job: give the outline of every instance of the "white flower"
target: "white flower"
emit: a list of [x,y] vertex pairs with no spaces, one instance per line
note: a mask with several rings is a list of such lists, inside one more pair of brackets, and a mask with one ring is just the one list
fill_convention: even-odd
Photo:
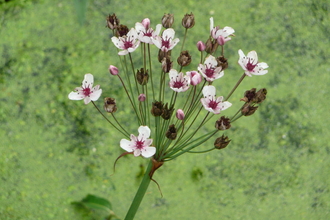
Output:
[[134,52],[137,48],[139,46],[140,42],[138,39],[138,35],[135,29],[134,28],[130,28],[132,29],[126,34],[128,35],[121,37],[118,38],[116,37],[115,36],[111,38],[112,41],[117,48],[121,49],[123,50],[119,52],[118,55],[125,55],[129,53]]
[[218,27],[214,27],[214,23],[213,18],[212,16],[210,19],[210,33],[212,37],[216,40],[221,36],[222,36],[224,42],[231,40],[230,36],[232,36],[234,32],[235,32],[233,28],[227,26],[222,29],[221,29]]
[[221,66],[217,67],[218,63],[215,57],[211,55],[209,55],[206,59],[204,63],[205,64],[199,64],[198,69],[199,71],[207,81],[213,81],[223,76],[224,75],[224,71],[222,71],[222,67]]
[[150,44],[154,44],[153,43],[152,39],[156,37],[160,32],[162,26],[161,24],[157,24],[155,32],[151,27],[150,29],[150,21],[148,18],[144,18],[141,23],[139,22],[138,21],[135,25],[135,28],[137,32],[138,36],[138,39],[142,42]]
[[190,81],[190,77],[188,76],[184,76],[182,72],[178,73],[175,69],[171,69],[169,72],[170,81],[169,84],[170,88],[176,92],[183,92],[189,89]]
[[240,48],[238,52],[240,57],[238,61],[239,65],[242,67],[245,72],[246,75],[251,77],[253,75],[263,75],[267,73],[269,71],[264,69],[268,68],[268,67],[267,63],[264,62],[258,63],[258,59],[256,51],[250,51],[245,57],[245,55],[241,49]]
[[172,50],[180,40],[177,38],[174,39],[175,33],[174,29],[170,28],[167,29],[163,31],[162,37],[158,36],[157,36],[154,38],[152,40],[155,45],[156,46],[160,49],[165,52]]
[[222,102],[223,98],[222,96],[216,98],[215,94],[216,92],[215,86],[210,85],[203,87],[203,94],[204,98],[201,98],[201,102],[205,109],[215,114],[219,114],[221,110],[224,110],[230,107],[232,104],[229,102],[228,101]]
[[154,147],[150,147],[150,144],[151,146],[153,140],[152,139],[148,139],[150,136],[150,129],[146,126],[140,126],[138,129],[139,134],[138,137],[137,137],[132,134],[130,135],[131,140],[122,139],[120,142],[120,147],[129,152],[134,152],[134,156],[138,156],[142,155],[143,157],[148,158],[152,156],[156,153],[156,148]]
[[94,82],[92,74],[88,73],[89,74],[85,74],[84,80],[82,82],[82,86],[80,87],[76,87],[75,90],[68,95],[68,98],[72,100],[80,100],[84,99],[84,103],[87,104],[91,101],[96,101],[100,96],[102,92],[102,89],[100,89],[100,85],[95,85],[97,86],[93,87],[93,82]]

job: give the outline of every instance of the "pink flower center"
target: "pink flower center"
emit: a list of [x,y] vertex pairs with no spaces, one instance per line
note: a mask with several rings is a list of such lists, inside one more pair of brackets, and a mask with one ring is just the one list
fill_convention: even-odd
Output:
[[133,45],[132,41],[125,41],[124,44],[124,48],[127,49],[133,47]]
[[253,58],[251,61],[251,58],[248,58],[248,63],[246,65],[247,70],[249,71],[253,71],[254,69],[257,65],[258,64],[253,64]]
[[214,69],[212,68],[206,68],[205,73],[206,76],[209,77],[213,77],[214,75]]
[[180,81],[175,81],[173,84],[173,88],[180,88],[184,86],[184,83]]
[[208,105],[210,108],[215,109],[217,108],[218,104],[219,103],[213,100],[211,100]]
[[166,40],[162,39],[162,47],[169,48],[170,48],[170,40]]
[[87,87],[83,89],[83,93],[85,97],[86,95],[86,97],[90,95],[92,93],[90,88],[88,87]]
[[144,141],[137,140],[136,142],[136,146],[134,146],[138,149],[140,149],[140,150],[144,148]]

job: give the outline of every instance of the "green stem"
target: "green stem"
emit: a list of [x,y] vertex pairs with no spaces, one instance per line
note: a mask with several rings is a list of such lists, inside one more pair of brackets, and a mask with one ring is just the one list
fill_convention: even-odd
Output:
[[143,179],[135,196],[128,211],[126,215],[125,220],[133,220],[136,213],[147,190],[151,180],[149,173],[151,171],[153,164],[152,165],[152,160],[150,160],[148,167],[144,175]]

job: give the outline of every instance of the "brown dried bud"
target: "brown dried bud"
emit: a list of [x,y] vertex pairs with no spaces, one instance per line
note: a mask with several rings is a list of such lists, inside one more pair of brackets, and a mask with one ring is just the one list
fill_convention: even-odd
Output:
[[227,137],[229,136],[226,136],[222,135],[222,136],[216,139],[214,143],[214,147],[217,149],[222,149],[226,147],[230,142],[231,140]]
[[216,59],[218,63],[219,64],[217,65],[222,67],[222,71],[228,68],[228,63],[227,59],[223,56],[219,56],[221,57],[217,57]]
[[160,100],[160,102],[156,101],[152,103],[151,114],[156,117],[159,116],[161,116],[163,112],[163,104]]
[[205,51],[210,54],[213,54],[215,52],[218,47],[218,43],[211,38],[209,38],[206,43],[205,46],[206,46]]
[[171,51],[165,51],[159,50],[158,55],[158,61],[161,63],[164,58],[170,59],[171,55]]
[[121,37],[126,36],[129,31],[128,27],[125,25],[119,25],[116,30],[116,35],[117,37]]
[[230,128],[231,127],[230,120],[230,119],[224,116],[220,116],[222,117],[216,121],[215,126],[218,130],[226,130]]
[[191,56],[188,51],[182,51],[180,54],[180,55],[177,60],[178,64],[183,67],[186,66],[188,66],[191,62]]
[[253,106],[249,103],[246,103],[243,107],[241,111],[242,115],[247,116],[251,116],[249,115],[255,114],[253,113],[257,110],[258,106]]
[[114,13],[113,15],[109,15],[107,18],[107,27],[112,30],[116,29],[119,24],[120,21],[119,20]]
[[161,115],[163,119],[167,120],[170,119],[171,116],[174,110],[174,105],[173,105],[169,107],[168,108],[168,104],[167,102],[163,108],[163,112],[162,115]]
[[265,88],[260,89],[258,92],[257,92],[255,97],[254,102],[258,104],[262,102],[266,99],[267,91]]
[[244,96],[245,97],[240,99],[240,100],[246,102],[250,102],[255,98],[256,94],[256,88],[253,88],[250,90],[245,91]]
[[137,70],[136,78],[139,84],[142,85],[146,85],[148,81],[149,78],[148,71],[147,69],[145,72],[144,68],[139,69],[141,70]]
[[162,18],[162,25],[164,28],[168,28],[172,27],[172,26],[174,22],[174,15],[172,14],[164,14],[164,16]]
[[183,17],[182,22],[183,27],[187,28],[185,29],[191,28],[195,25],[195,21],[193,13],[189,13],[191,14],[187,14]]
[[113,113],[117,111],[116,102],[114,98],[106,97],[104,100],[104,109],[106,112]]
[[165,135],[168,139],[172,140],[176,139],[177,135],[177,131],[173,123],[171,126],[170,124],[168,131],[167,130]]
[[169,58],[164,57],[161,63],[162,63],[162,70],[165,72],[163,73],[168,73],[173,66],[173,62],[171,62]]

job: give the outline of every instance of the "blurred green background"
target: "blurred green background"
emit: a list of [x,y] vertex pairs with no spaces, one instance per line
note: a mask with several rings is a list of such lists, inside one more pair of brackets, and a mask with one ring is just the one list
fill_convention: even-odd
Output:
[[255,0],[211,1],[136,1],[126,0],[70,1],[14,0],[0,2],[0,200],[0,219],[103,219],[95,213],[81,212],[69,203],[81,199],[90,193],[109,199],[117,216],[124,217],[141,179],[141,174],[148,160],[127,156],[118,161],[115,175],[112,169],[115,159],[122,151],[119,146],[120,136],[107,124],[91,105],[84,106],[83,101],[69,101],[66,95],[82,82],[84,73],[94,73],[95,83],[100,84],[103,90],[102,98],[113,95],[120,104],[117,116],[135,134],[137,128],[127,116],[130,112],[118,81],[110,76],[107,69],[110,64],[119,66],[109,29],[105,28],[105,18],[110,13],[116,13],[121,22],[130,27],[144,18],[149,17],[153,28],[165,13],[174,13],[177,37],[182,37],[181,19],[184,14],[193,12],[197,23],[189,33],[186,46],[194,51],[196,42],[207,38],[209,29],[209,17],[214,16],[215,25],[234,27],[236,37],[226,45],[230,67],[216,85],[226,95],[243,72],[237,64],[237,50],[241,49],[246,53],[251,50],[257,50],[260,60],[269,64],[269,74],[246,78],[231,99],[236,109],[240,106],[239,100],[245,91],[254,87],[268,89],[268,96],[255,115],[241,119],[226,133],[232,140],[231,144],[224,150],[198,155],[187,154],[163,166],[154,176],[160,185],[164,196],[160,196],[157,186],[152,182],[135,219],[325,219],[330,219],[330,179],[329,112],[330,48],[329,44],[330,28],[330,2],[326,0],[305,0],[261,1]]

